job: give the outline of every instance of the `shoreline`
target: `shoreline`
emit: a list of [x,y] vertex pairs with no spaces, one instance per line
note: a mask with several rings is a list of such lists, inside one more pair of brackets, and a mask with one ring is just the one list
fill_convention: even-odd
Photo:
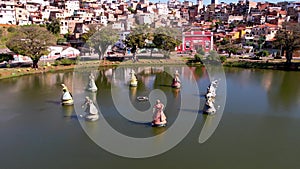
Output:
[[51,72],[57,72],[67,70],[71,70],[75,68],[87,68],[100,67],[123,66],[145,66],[150,65],[148,66],[159,65],[186,65],[186,63],[184,60],[172,59],[141,59],[139,60],[141,61],[133,63],[130,59],[130,61],[118,62],[105,61],[101,60],[101,61],[97,60],[87,61],[79,61],[78,63],[70,65],[55,65],[57,66],[51,65],[39,65],[39,69],[34,69],[30,67],[7,68],[1,68],[0,71],[0,80],[3,79],[18,77],[27,75],[44,73]]
[[[11,68],[0,68],[0,80],[3,79],[12,78],[27,75],[43,73],[52,72],[57,72],[67,70],[71,70],[75,68],[86,68],[99,67],[122,66],[145,66],[150,65],[148,66],[159,65],[177,65],[200,66],[204,66],[200,62],[187,64],[189,63],[187,62],[193,58],[176,57],[169,59],[140,59],[140,61],[135,63],[130,60],[119,62],[98,60],[84,61],[80,61],[75,64],[69,65],[42,65],[40,64],[38,69],[33,69],[29,67]],[[290,71],[288,70],[296,71],[300,71],[300,62],[293,62],[288,69],[284,60],[260,60],[238,59],[228,58],[223,64],[224,67],[235,67],[249,69],[247,68],[260,69],[283,70]]]

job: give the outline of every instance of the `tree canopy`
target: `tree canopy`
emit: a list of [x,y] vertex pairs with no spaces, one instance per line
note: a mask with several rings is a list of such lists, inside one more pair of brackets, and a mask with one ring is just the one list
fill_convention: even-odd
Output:
[[133,53],[133,58],[137,61],[136,52],[139,48],[155,48],[162,49],[164,53],[164,54],[168,56],[171,51],[175,50],[175,47],[180,45],[181,41],[179,40],[178,40],[180,36],[180,32],[176,29],[167,27],[161,27],[154,29],[145,24],[146,25],[140,25],[135,28],[130,35],[126,38],[125,43],[125,45],[129,48],[131,48],[131,52]]
[[278,30],[275,37],[276,39],[274,42],[274,46],[283,50],[284,52],[285,50],[286,63],[290,64],[293,56],[293,53],[295,50],[300,48],[300,23],[293,23],[287,22],[289,23],[284,23],[282,28]]
[[156,48],[162,49],[166,51],[168,56],[169,52],[176,50],[174,49],[181,44],[181,40],[179,40],[181,35],[179,31],[179,30],[173,28],[167,27],[160,27],[156,29],[155,29],[153,37],[153,43],[155,44]]
[[60,33],[60,21],[59,19],[55,19],[51,21],[52,22],[46,24],[46,26],[47,30],[51,32],[55,35],[59,35]]
[[228,57],[231,57],[232,54],[236,54],[239,50],[243,50],[242,49],[238,44],[234,44],[231,42],[228,43],[224,45],[222,45],[218,48],[225,51],[228,53]]
[[[105,52],[110,45],[112,45],[118,41],[119,37],[117,30],[112,29],[112,26],[110,25],[101,28],[94,33],[86,42],[88,46],[92,47],[98,54],[100,59],[104,57]],[[94,31],[93,29],[92,31]],[[90,36],[89,34],[88,36]]]
[[143,48],[145,47],[147,42],[145,41],[151,38],[151,30],[147,24],[143,24],[145,25],[140,25],[134,28],[131,33],[127,36],[124,42],[126,46],[126,47],[130,48],[133,55],[134,61],[136,61],[139,59],[136,57],[136,53],[139,48]]
[[26,26],[20,27],[16,33],[7,41],[6,46],[12,51],[18,54],[19,54],[30,57],[33,61],[33,66],[34,68],[38,68],[37,64],[41,56],[45,55],[49,53],[48,47],[56,44],[56,39],[54,35],[50,33],[47,29],[39,26],[32,25],[30,26]]

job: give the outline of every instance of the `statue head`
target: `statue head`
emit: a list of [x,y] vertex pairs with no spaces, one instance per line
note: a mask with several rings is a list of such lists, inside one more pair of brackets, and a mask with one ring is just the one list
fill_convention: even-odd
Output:
[[157,104],[161,103],[159,99],[157,99],[156,101],[156,105]]
[[67,92],[68,90],[65,84],[61,84],[62,88],[63,87],[62,91],[63,89],[63,92]]

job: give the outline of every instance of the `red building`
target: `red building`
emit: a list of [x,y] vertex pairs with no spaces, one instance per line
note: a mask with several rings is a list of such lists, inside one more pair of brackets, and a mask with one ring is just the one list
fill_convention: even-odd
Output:
[[183,32],[182,35],[182,44],[176,48],[178,53],[185,52],[195,51],[196,49],[201,48],[206,52],[213,50],[213,33],[209,31],[205,31],[197,30],[192,28],[192,29]]

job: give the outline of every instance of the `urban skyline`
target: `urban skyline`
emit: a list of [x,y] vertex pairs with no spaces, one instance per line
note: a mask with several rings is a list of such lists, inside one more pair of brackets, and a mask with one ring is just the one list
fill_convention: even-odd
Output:
[[[231,3],[236,3],[239,1],[237,0],[218,0],[219,3],[223,2],[228,4]],[[203,4],[206,5],[211,4],[211,0],[203,0]],[[169,1],[167,0],[154,0],[151,2],[161,2],[166,3]],[[250,1],[259,2],[270,2],[272,1],[264,0],[252,0]],[[273,0],[272,3],[284,2],[284,0]],[[192,2],[196,4],[197,2],[197,0],[191,0]],[[179,0],[182,2],[185,0]],[[293,1],[287,1],[290,2],[295,2]]]

